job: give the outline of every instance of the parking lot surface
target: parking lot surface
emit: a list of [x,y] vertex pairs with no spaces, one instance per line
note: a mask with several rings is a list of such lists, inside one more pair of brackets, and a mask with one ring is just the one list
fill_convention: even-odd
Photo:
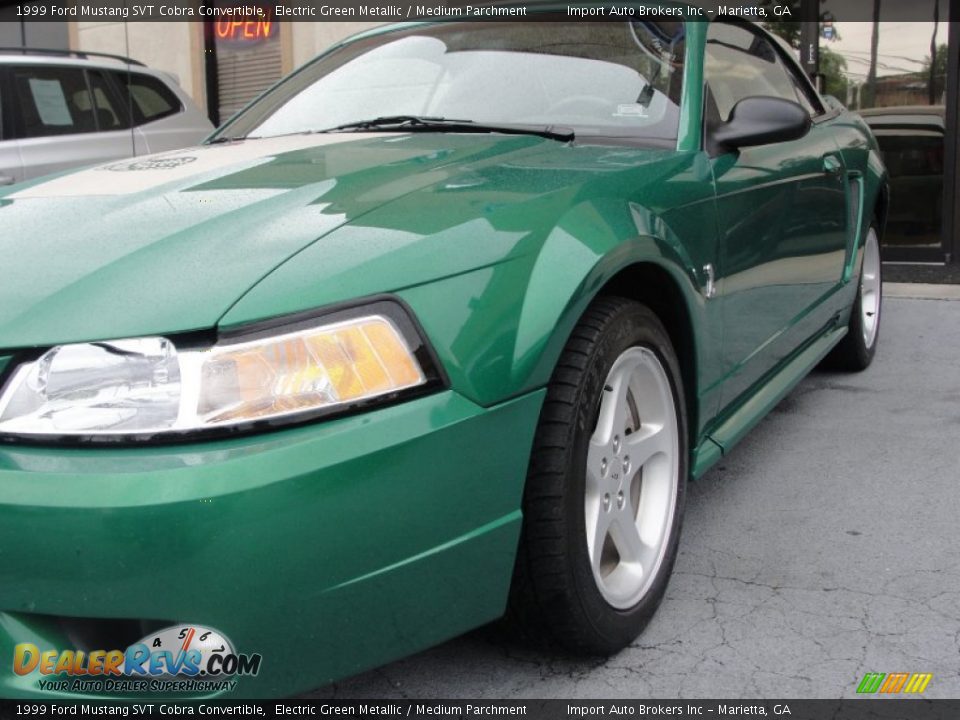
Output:
[[779,404],[776,410],[706,476],[691,486],[678,562],[663,605],[643,635],[630,647],[610,660],[582,660],[546,653],[485,631],[475,632],[420,654],[310,693],[313,698],[545,698],[852,697],[864,672],[933,672],[925,697],[960,697],[960,301],[889,298],[884,303],[879,352],[871,369],[858,375],[816,371]]

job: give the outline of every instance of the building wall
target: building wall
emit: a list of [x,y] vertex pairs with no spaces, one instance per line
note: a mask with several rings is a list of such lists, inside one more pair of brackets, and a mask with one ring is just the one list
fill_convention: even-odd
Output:
[[63,50],[69,49],[67,23],[55,21],[42,22],[30,21],[24,21],[17,19],[15,7],[0,8],[0,47],[26,47]]
[[27,46],[54,49],[69,49],[67,26],[65,22],[26,22],[22,24]]

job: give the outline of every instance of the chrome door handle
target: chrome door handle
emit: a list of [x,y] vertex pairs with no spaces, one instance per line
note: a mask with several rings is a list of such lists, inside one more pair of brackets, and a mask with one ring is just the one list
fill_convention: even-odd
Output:
[[828,175],[833,176],[838,176],[842,173],[843,167],[841,161],[836,156],[828,155],[823,158],[823,172]]
[[12,176],[0,175],[0,186],[13,184],[15,180]]

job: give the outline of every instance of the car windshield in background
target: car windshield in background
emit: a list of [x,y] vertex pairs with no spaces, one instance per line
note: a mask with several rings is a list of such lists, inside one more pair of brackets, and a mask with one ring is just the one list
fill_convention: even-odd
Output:
[[550,23],[445,23],[392,31],[350,43],[296,73],[226,125],[219,135],[226,137],[263,137],[329,130],[352,123],[390,116],[448,118],[490,126],[564,127],[586,136],[631,137],[667,140],[676,138],[684,61],[684,27],[682,22]]

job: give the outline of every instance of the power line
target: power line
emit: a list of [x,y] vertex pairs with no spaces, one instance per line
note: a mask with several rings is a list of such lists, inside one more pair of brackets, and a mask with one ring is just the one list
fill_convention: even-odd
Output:
[[[877,57],[887,58],[906,61],[921,64],[925,64],[926,60],[920,60],[906,56],[878,53]],[[851,55],[870,55],[870,51],[855,51],[851,50],[837,51],[831,49],[831,52],[844,56]]]

